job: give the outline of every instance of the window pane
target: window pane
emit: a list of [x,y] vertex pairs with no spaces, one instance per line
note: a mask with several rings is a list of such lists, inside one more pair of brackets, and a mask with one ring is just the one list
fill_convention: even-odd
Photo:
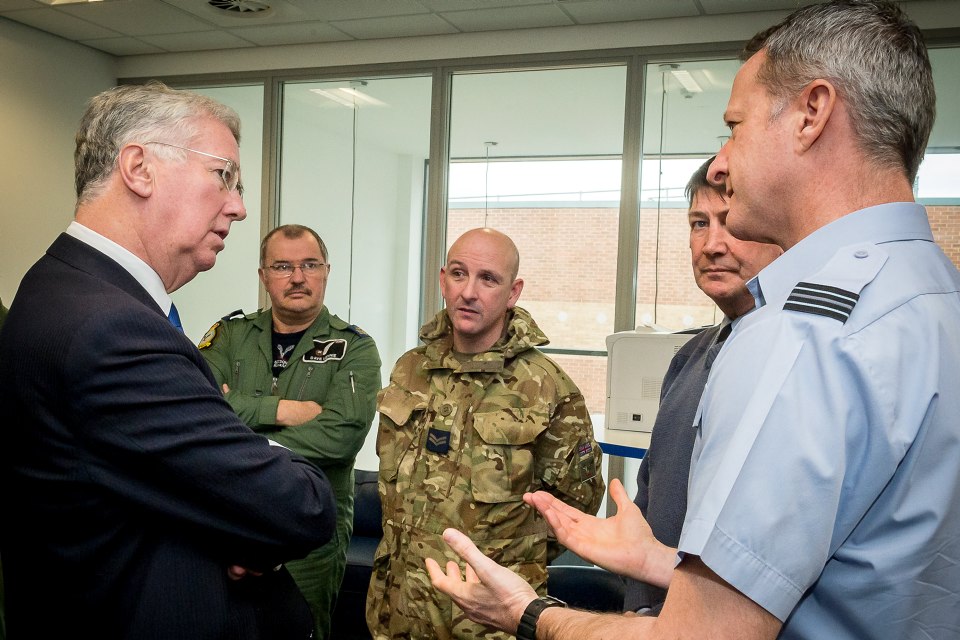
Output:
[[917,197],[926,207],[935,239],[955,265],[960,266],[960,181],[956,180],[960,172],[960,77],[956,72],[960,59],[960,49],[956,48],[931,49],[930,55],[937,97],[937,117],[917,179],[915,189]]
[[[520,253],[520,276],[525,282],[519,305],[527,309],[552,342],[547,348],[604,352],[606,335],[613,331],[623,117],[626,70],[621,66],[455,75],[453,80],[447,248],[465,230],[486,225],[504,232],[516,242]],[[593,385],[595,376],[591,368],[568,372],[583,391]],[[603,414],[605,398],[602,391],[587,398],[591,413]],[[586,354],[580,358],[597,361],[598,379],[605,385],[605,359]]]
[[283,88],[283,124],[280,181],[280,224],[297,223],[313,227],[326,242],[332,267],[325,302],[331,312],[369,332],[377,342],[387,375],[399,355],[416,344],[420,296],[421,232],[425,170],[428,155],[431,81],[427,76],[331,82],[286,83]]
[[714,324],[723,317],[713,302],[699,290],[693,278],[689,250],[688,204],[684,194],[685,185],[695,170],[721,147],[728,134],[722,116],[725,109],[733,79],[740,65],[737,60],[712,60],[648,65],[646,83],[639,239],[636,320],[638,326],[650,326],[669,331],[675,331]]

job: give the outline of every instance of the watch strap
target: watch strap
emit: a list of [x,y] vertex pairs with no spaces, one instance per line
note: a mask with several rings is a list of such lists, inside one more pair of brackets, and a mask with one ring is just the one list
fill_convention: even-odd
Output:
[[550,607],[566,607],[566,603],[558,599],[551,596],[542,596],[530,602],[527,606],[520,620],[516,635],[516,640],[536,640],[536,628],[538,620],[543,610]]

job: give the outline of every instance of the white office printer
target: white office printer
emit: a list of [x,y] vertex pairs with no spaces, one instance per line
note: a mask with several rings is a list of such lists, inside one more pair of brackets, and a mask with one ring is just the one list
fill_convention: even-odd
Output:
[[663,378],[674,355],[694,335],[673,333],[651,329],[642,328],[638,330],[618,332],[606,337],[606,343],[608,356],[607,371],[607,392],[603,442],[607,451],[626,457],[641,457],[649,445],[651,432],[657,415]]

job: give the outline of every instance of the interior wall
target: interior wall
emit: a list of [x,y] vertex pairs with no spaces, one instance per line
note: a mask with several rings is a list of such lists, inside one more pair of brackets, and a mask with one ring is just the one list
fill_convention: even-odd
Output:
[[116,83],[116,60],[111,56],[16,23],[0,18],[0,136],[3,151],[0,155],[0,192],[4,201],[0,211],[0,299],[9,305],[25,272],[40,257],[51,242],[72,220],[75,201],[73,159],[75,131],[87,99]]

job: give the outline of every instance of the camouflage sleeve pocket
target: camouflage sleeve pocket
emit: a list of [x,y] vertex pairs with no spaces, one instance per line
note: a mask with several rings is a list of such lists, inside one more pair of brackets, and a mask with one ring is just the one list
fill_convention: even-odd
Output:
[[380,461],[380,476],[387,481],[395,481],[401,458],[409,447],[415,435],[414,425],[410,424],[411,418],[415,420],[418,412],[422,413],[426,406],[426,401],[418,396],[402,388],[391,385],[381,391],[378,397],[378,409],[383,416],[377,435],[376,451]]
[[426,400],[400,387],[390,385],[381,391],[378,400],[378,411],[389,418],[398,426],[406,424],[415,410],[424,410],[427,405]]
[[535,466],[533,442],[548,428],[547,413],[536,408],[506,408],[495,411],[474,414],[473,426],[480,439],[472,449],[472,475],[471,490],[475,500],[487,503],[496,503],[521,500],[523,493],[534,489],[537,484],[534,475]]

